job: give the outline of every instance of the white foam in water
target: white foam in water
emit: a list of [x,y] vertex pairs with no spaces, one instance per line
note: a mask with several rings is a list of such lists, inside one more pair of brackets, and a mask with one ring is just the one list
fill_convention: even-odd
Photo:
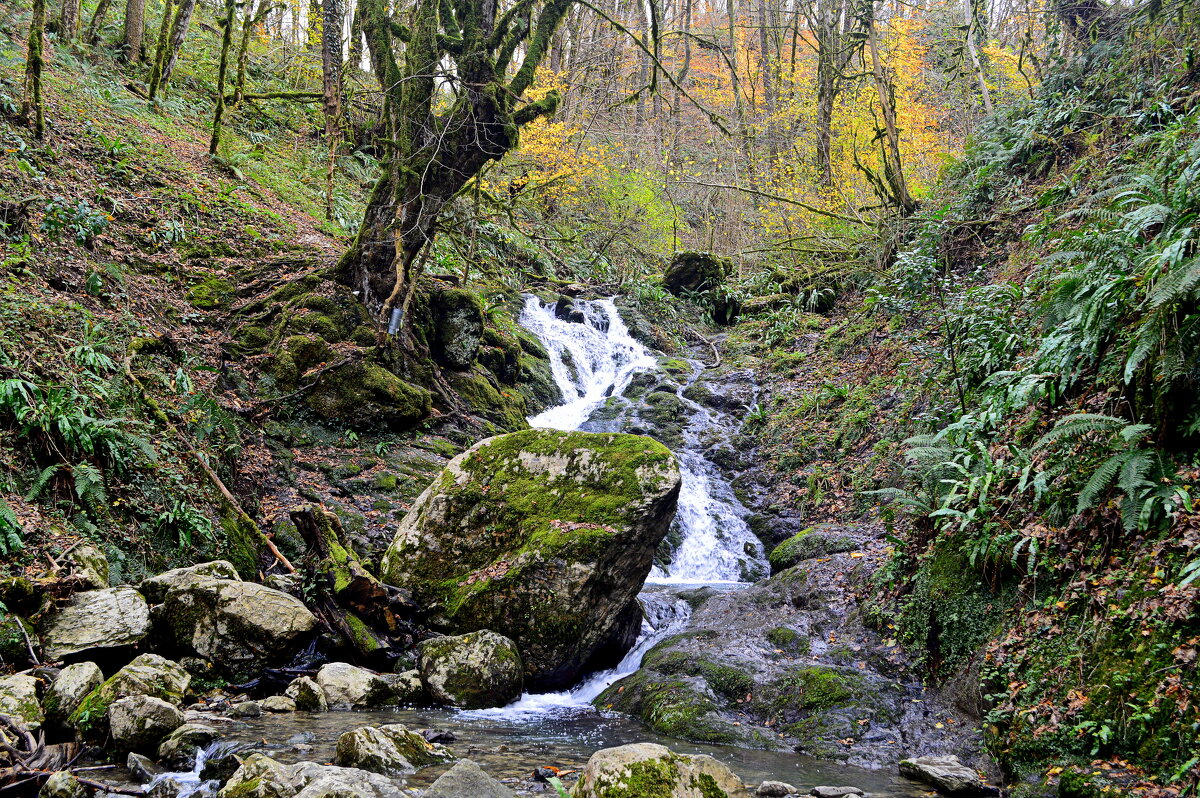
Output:
[[520,324],[535,334],[547,349],[554,378],[563,395],[565,402],[529,419],[530,426],[569,430],[578,429],[608,396],[619,394],[626,388],[634,373],[655,368],[657,361],[647,349],[630,335],[612,300],[580,301],[574,307],[584,313],[587,323],[567,322],[555,317],[554,303],[544,305],[535,297],[529,296],[519,320]]
[[[565,402],[528,419],[531,426],[568,430],[580,429],[608,397],[622,394],[636,372],[656,369],[657,361],[650,351],[631,336],[612,300],[577,301],[574,308],[583,312],[586,323],[564,321],[555,316],[554,305],[528,296],[519,322],[538,337],[550,356],[551,371]],[[675,523],[681,531],[681,543],[666,571],[655,566],[647,583],[681,585],[729,584],[744,581],[746,566],[762,568],[763,548],[743,519],[747,512],[714,467],[701,453],[700,433],[714,424],[710,411],[684,398],[692,414],[685,436],[685,450],[678,453],[682,483]],[[584,709],[611,684],[637,670],[646,651],[687,624],[690,606],[669,593],[653,592],[640,595],[646,617],[638,641],[615,668],[594,674],[571,690],[546,694],[527,694],[504,708],[472,711],[469,715],[516,720],[556,711]]]

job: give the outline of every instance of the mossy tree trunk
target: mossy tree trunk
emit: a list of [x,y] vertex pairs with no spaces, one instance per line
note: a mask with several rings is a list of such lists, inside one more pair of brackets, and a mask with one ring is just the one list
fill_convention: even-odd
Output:
[[28,45],[25,77],[22,106],[22,116],[32,122],[35,136],[40,139],[45,135],[45,116],[42,92],[42,76],[44,61],[45,0],[33,0]]
[[[500,14],[492,0],[416,0],[406,26],[392,18],[387,0],[362,0],[359,11],[373,70],[383,89],[387,138],[394,145],[384,161],[383,174],[372,193],[362,226],[342,263],[344,277],[371,312],[386,320],[415,276],[411,272],[420,252],[431,242],[441,210],[489,163],[516,147],[521,126],[556,109],[559,98],[555,92],[535,102],[522,101],[536,70],[548,53],[552,35],[576,0],[544,0],[518,4]],[[447,107],[441,114],[432,110],[435,94]],[[438,80],[439,75],[454,75],[454,80]],[[403,43],[402,61],[396,57]]]
[[92,19],[88,27],[85,39],[86,43],[90,45],[95,45],[99,39],[99,33],[107,17],[108,12],[111,5],[111,0],[100,0],[94,11]]
[[381,667],[413,643],[413,628],[407,620],[418,610],[407,594],[397,588],[385,585],[367,571],[345,539],[338,517],[318,505],[303,505],[292,510],[289,515],[306,545],[305,569],[316,591],[316,611],[332,629],[340,633],[362,658]]
[[161,39],[156,61],[149,88],[149,97],[152,103],[159,93],[168,85],[182,48],[196,4],[196,0],[180,0],[170,28],[170,35]]
[[[868,0],[861,10],[861,21],[866,31],[866,48],[870,58],[869,66],[877,92],[884,124],[881,134],[882,168],[882,180],[872,180],[884,200],[897,209],[901,215],[907,217],[916,209],[917,203],[910,193],[904,173],[893,86],[886,76],[880,52],[875,15],[874,0]],[[868,179],[874,177],[868,172]]]
[[326,175],[326,219],[332,219],[333,179],[337,154],[341,136],[342,52],[342,33],[344,18],[342,0],[322,0],[322,64],[325,134],[328,151]]
[[225,15],[222,22],[223,30],[218,69],[217,93],[212,130],[209,148],[210,155],[216,155],[219,147],[222,122],[225,108],[225,85],[229,53],[232,40],[232,36],[237,0],[226,0]]

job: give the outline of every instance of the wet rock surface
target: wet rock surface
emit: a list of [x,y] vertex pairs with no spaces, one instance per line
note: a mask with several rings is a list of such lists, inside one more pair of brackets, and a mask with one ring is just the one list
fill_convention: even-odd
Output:
[[661,733],[693,740],[786,749],[866,767],[893,765],[909,751],[960,755],[974,762],[980,744],[972,723],[946,696],[921,687],[894,643],[863,625],[857,611],[857,595],[871,587],[866,581],[883,549],[871,529],[860,529],[854,538],[862,550],[820,558],[735,592],[716,593],[700,602],[683,630],[648,651],[638,672],[614,684],[596,700],[596,705],[634,714]]
[[139,592],[128,586],[76,593],[67,604],[49,617],[40,631],[45,654],[48,658],[56,660],[84,653],[129,647],[141,641],[150,632],[150,617],[148,604]]
[[640,624],[634,599],[651,566],[652,554],[667,532],[678,494],[679,474],[675,459],[663,445],[642,437],[530,430],[485,440],[455,458],[416,503],[402,523],[382,565],[382,581],[410,590],[419,603],[439,609],[432,622],[454,634],[489,629],[513,639],[518,644],[529,687],[552,688],[570,685],[586,668],[606,666],[632,645]]

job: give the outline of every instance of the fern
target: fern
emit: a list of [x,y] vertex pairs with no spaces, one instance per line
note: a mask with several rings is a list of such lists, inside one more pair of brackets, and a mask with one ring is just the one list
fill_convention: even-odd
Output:
[[107,494],[104,484],[103,473],[95,466],[85,463],[80,463],[71,468],[76,496],[84,506],[97,511],[107,504]]
[[23,539],[24,529],[12,508],[4,501],[0,499],[0,553],[7,556],[16,552],[23,548]]
[[25,497],[26,501],[35,501],[42,495],[46,488],[61,468],[63,464],[54,464],[43,469],[35,479],[26,493]]

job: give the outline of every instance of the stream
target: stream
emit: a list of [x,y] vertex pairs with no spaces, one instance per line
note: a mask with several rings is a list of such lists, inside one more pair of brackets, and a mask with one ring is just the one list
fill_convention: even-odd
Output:
[[[679,594],[687,589],[741,590],[768,573],[763,546],[746,525],[747,513],[716,466],[704,456],[704,442],[722,429],[736,431],[737,419],[710,411],[681,394],[705,369],[699,361],[688,361],[693,371],[678,390],[687,414],[680,447],[675,447],[683,480],[671,538],[676,544],[668,557],[660,556],[639,598],[645,616],[639,640],[615,668],[593,674],[573,688],[555,693],[526,695],[504,708],[468,711],[438,709],[271,715],[228,723],[226,739],[242,742],[283,762],[307,760],[332,762],[337,736],[351,728],[389,723],[450,731],[458,739],[449,745],[457,755],[472,758],[497,778],[509,779],[516,790],[537,792],[543,787],[528,779],[534,767],[550,764],[565,770],[581,769],[594,750],[634,742],[654,741],[682,753],[707,753],[727,764],[748,784],[768,779],[791,783],[803,792],[818,784],[852,784],[877,796],[908,796],[924,794],[914,784],[889,771],[870,771],[790,753],[688,743],[655,735],[635,719],[594,708],[591,703],[606,687],[637,670],[645,653],[658,642],[686,627],[691,609]],[[639,430],[636,412],[627,407],[614,415],[611,408],[639,374],[660,369],[658,357],[631,336],[612,299],[575,302],[575,322],[556,317],[554,305],[529,296],[519,322],[536,335],[550,353],[552,372],[565,401],[529,419],[533,427],[608,432]],[[414,787],[428,786],[446,767],[427,767],[407,780]],[[199,788],[195,774],[170,774],[180,780]]]

